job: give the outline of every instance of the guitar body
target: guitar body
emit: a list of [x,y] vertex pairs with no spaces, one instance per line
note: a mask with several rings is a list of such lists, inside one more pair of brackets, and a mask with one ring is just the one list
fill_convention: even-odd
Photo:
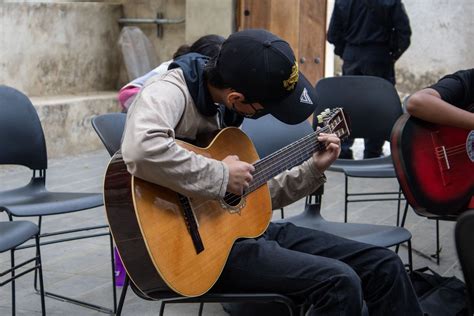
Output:
[[431,124],[405,114],[397,122],[392,130],[391,141],[391,151],[397,177],[407,200],[417,213],[424,216],[456,216],[466,208],[474,193],[474,131]]
[[[240,238],[251,238],[259,236],[266,230],[272,215],[271,199],[266,183],[232,205],[222,200],[209,200],[197,198],[188,199],[195,219],[198,224],[198,231],[205,250],[198,253],[188,230],[181,203],[178,194],[171,190],[132,176],[128,173],[120,155],[116,154],[111,160],[105,177],[104,196],[107,215],[113,236],[127,272],[137,287],[145,293],[160,290],[170,289],[184,296],[198,296],[204,294],[215,284],[223,269],[234,242]],[[202,148],[178,141],[180,146],[206,157],[221,160],[229,155],[238,154],[240,160],[252,163],[259,159],[253,145],[246,135],[237,128],[226,128],[217,135],[208,147]]]

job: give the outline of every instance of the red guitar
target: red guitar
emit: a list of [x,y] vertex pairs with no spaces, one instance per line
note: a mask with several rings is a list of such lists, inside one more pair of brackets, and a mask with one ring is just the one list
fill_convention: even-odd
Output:
[[391,143],[391,150],[396,173],[404,194],[410,204],[416,212],[425,216],[440,215],[445,216],[456,215],[465,210],[474,194],[474,131],[463,129],[431,124],[406,114],[399,118],[392,130]]
[[456,215],[465,210],[474,195],[474,131],[431,124],[404,113],[396,123],[392,131],[391,140],[391,151],[396,173],[403,192],[410,205],[421,215],[426,216],[440,215],[445,216]]

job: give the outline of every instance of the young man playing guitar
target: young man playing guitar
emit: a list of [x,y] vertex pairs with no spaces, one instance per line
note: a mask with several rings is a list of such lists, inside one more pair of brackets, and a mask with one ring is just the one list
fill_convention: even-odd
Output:
[[[444,76],[435,84],[427,88],[418,91],[409,97],[406,108],[408,113],[413,116],[438,125],[452,127],[466,130],[466,132],[471,131],[468,137],[467,143],[464,149],[470,158],[470,163],[464,167],[471,169],[466,169],[464,173],[466,177],[468,170],[472,170],[472,163],[474,160],[474,90],[474,69],[466,69]],[[468,204],[467,208],[474,208],[474,196]],[[463,188],[467,188],[472,187],[472,182],[468,183],[466,182]],[[463,190],[459,188],[462,196]],[[473,180],[468,178],[466,181]]]
[[[129,110],[122,148],[123,159],[132,175],[171,189],[187,197],[204,197],[210,199],[220,199],[228,192],[241,196],[249,186],[253,178],[254,167],[233,154],[220,161],[199,155],[178,145],[174,138],[196,140],[199,134],[213,132],[225,126],[239,126],[244,116],[254,118],[269,114],[286,123],[295,124],[304,121],[314,110],[316,100],[312,86],[299,71],[293,52],[287,42],[264,30],[247,30],[233,34],[223,43],[220,53],[214,61],[200,55],[190,54],[178,58],[164,75],[149,80],[139,94]],[[221,275],[214,288],[220,291],[264,292],[269,291],[288,295],[311,306],[309,315],[360,315],[364,299],[372,315],[422,315],[421,310],[400,258],[390,250],[344,239],[325,233],[287,224],[271,223],[261,237],[238,240],[233,246]],[[340,139],[334,135],[320,133],[317,140],[325,146],[325,151],[316,153],[308,160],[299,166],[283,172],[268,182],[273,209],[287,205],[311,193],[325,181],[323,173],[338,156],[340,149]]]

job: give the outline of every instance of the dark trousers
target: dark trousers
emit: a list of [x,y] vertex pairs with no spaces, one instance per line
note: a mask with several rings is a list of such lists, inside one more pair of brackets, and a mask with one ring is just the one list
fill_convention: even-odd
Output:
[[235,243],[223,272],[216,286],[220,291],[267,292],[274,292],[287,295],[300,302],[311,305],[308,315],[360,315],[364,299],[371,315],[423,315],[403,264],[397,255],[389,249],[356,242],[326,233],[296,226],[290,223],[280,224],[271,223],[264,235],[256,239],[245,239]]
[[[382,156],[383,150],[383,146],[386,140],[378,138],[368,138],[364,140],[364,150],[363,157],[364,159],[371,158],[376,158]],[[353,153],[351,148],[353,145],[355,139],[349,138],[341,142],[341,152],[339,158],[346,159],[353,159]]]
[[[388,53],[382,48],[378,47],[374,48],[364,47],[352,47],[354,46],[346,48],[342,70],[343,70],[343,75],[363,75],[381,77],[395,84],[395,77],[394,64],[390,59]],[[382,156],[382,148],[385,141],[386,140],[374,137],[365,139],[364,154],[364,159],[371,158],[376,158]],[[354,141],[353,139],[348,139],[342,142],[340,158],[347,159],[353,159],[353,154],[351,148]]]

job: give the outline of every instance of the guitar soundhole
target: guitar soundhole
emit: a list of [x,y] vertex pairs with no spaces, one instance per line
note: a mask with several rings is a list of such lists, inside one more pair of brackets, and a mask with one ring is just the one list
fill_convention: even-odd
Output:
[[228,205],[232,207],[235,207],[239,205],[241,201],[241,196],[236,195],[231,193],[226,193],[223,200]]

